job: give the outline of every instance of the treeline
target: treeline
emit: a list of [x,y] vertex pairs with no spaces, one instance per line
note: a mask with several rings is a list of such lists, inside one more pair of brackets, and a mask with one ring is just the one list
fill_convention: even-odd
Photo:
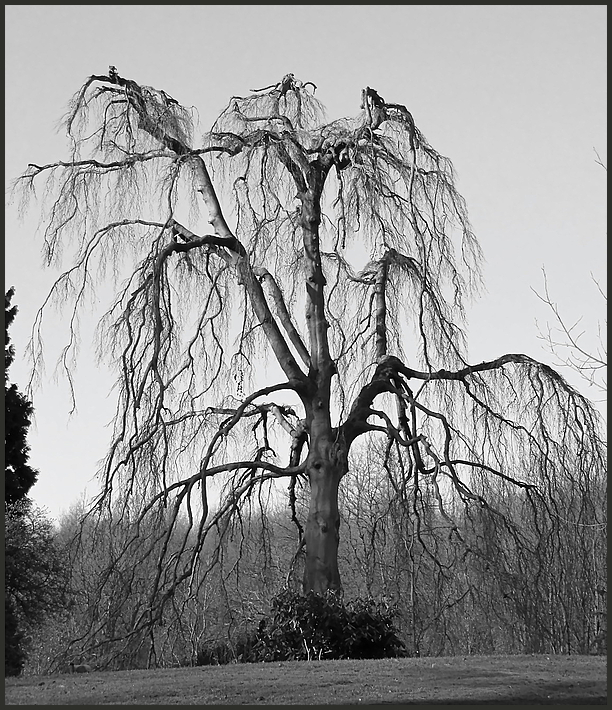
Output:
[[[432,488],[409,481],[403,489],[365,458],[344,482],[341,501],[342,516],[340,561],[345,601],[372,601],[393,612],[394,625],[408,656],[520,653],[593,654],[606,652],[606,481],[586,475],[566,491],[558,481],[552,496],[487,484],[487,506],[475,500],[457,505],[452,520],[441,515]],[[115,516],[85,516],[76,508],[60,522],[57,540],[68,558],[71,577],[69,606],[46,622],[31,640],[26,671],[40,673],[66,671],[71,661],[103,669],[187,665],[248,659],[244,650],[269,612],[272,600],[284,590],[300,590],[302,556],[298,530],[287,514],[287,501],[271,495],[254,497],[250,510],[219,525],[215,537],[207,539],[197,567],[177,587],[154,555],[164,524],[163,514],[146,528],[126,510]],[[152,581],[169,590],[161,619],[146,625]],[[175,576],[181,572],[182,534],[186,520],[178,522]],[[298,495],[297,514],[302,520],[306,501]],[[134,633],[147,626],[147,633]]]
[[[434,499],[422,501],[422,514],[411,514],[409,500],[380,489],[380,478],[372,476],[364,487],[363,478],[345,493],[345,543],[344,566],[354,577],[352,588],[358,593],[376,596],[384,594],[399,605],[405,642],[413,655],[441,655],[509,653],[602,653],[605,647],[607,569],[605,485],[602,480],[581,480],[581,491],[556,489],[554,498],[542,498],[502,487],[487,491],[488,505],[466,505],[455,513],[456,528],[440,516]],[[350,559],[358,559],[358,567],[351,567]]]

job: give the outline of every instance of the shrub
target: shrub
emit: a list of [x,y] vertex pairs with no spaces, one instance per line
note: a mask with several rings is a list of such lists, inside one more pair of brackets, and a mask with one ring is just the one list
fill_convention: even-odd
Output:
[[233,644],[228,641],[211,641],[201,646],[197,653],[196,665],[219,665],[234,662],[248,662],[325,659],[358,659],[406,656],[405,646],[398,636],[393,623],[395,610],[370,598],[353,600],[345,604],[339,594],[330,591],[321,596],[313,592],[303,595],[289,590],[285,590],[272,599],[270,615],[262,619],[256,631],[242,634]]
[[216,642],[210,642],[201,646],[198,650],[196,660],[196,666],[209,665],[222,665],[230,663],[234,658],[229,642],[218,641]]
[[330,592],[321,595],[310,592],[305,596],[289,590],[285,590],[272,600],[272,615],[262,620],[258,628],[256,649],[260,659],[264,661],[394,657],[405,654],[405,648],[393,624],[394,611],[388,607],[371,599],[356,599],[345,604],[338,593]]
[[395,612],[384,605],[371,599],[356,599],[346,604],[349,618],[349,627],[346,635],[347,657],[357,659],[393,657],[406,655],[405,646],[398,636],[393,623]]
[[240,635],[233,644],[228,641],[210,641],[202,645],[198,650],[195,665],[223,665],[232,662],[256,662],[261,660],[258,646],[257,633],[253,632]]

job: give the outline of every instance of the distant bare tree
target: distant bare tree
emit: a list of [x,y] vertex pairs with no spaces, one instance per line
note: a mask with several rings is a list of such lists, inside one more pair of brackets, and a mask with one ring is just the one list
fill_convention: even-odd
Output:
[[[134,566],[155,559],[146,601],[128,628],[106,638],[137,639],[163,622],[164,610],[182,587],[195,591],[219,560],[218,554],[203,555],[206,539],[240,529],[242,508],[256,499],[264,505],[275,480],[288,486],[288,510],[304,560],[303,589],[319,592],[342,588],[338,564],[340,483],[349,473],[349,451],[364,434],[378,434],[392,484],[410,502],[415,528],[434,502],[449,534],[460,536],[457,520],[467,510],[488,509],[487,492],[500,484],[522,490],[530,516],[545,517],[558,490],[574,486],[586,472],[603,469],[605,458],[598,415],[589,402],[551,368],[523,354],[507,354],[487,363],[469,364],[465,355],[464,300],[478,291],[480,250],[455,183],[453,165],[429,144],[404,105],[383,100],[370,86],[363,89],[358,116],[324,123],[314,85],[287,74],[280,82],[233,98],[197,144],[191,112],[166,93],[121,77],[113,66],[106,75],[91,75],[75,96],[63,124],[72,147],[68,159],[44,165],[31,164],[18,181],[27,195],[45,177],[50,209],[43,215],[45,259],[53,267],[67,251],[72,264],[58,279],[36,319],[32,348],[35,370],[42,356],[42,319],[51,298],[70,308],[71,334],[61,359],[70,379],[79,312],[107,278],[116,286],[116,298],[100,323],[101,358],[117,366],[119,398],[113,439],[100,479],[103,490],[92,512],[113,518],[112,569],[98,578],[100,599],[113,576],[132,577]],[[295,502],[307,487],[308,511],[302,517]],[[197,207],[204,206],[210,227],[202,230]],[[212,489],[221,495],[218,505],[208,504]],[[267,355],[273,364],[268,372],[261,368]]]
[[[607,393],[607,351],[605,339],[605,335],[602,331],[602,324],[598,322],[596,343],[589,345],[584,345],[583,338],[585,334],[584,330],[580,330],[582,318],[570,325],[565,317],[561,313],[558,306],[549,292],[547,274],[543,268],[544,294],[532,289],[538,298],[545,303],[553,315],[553,326],[547,323],[545,331],[539,329],[540,339],[544,341],[547,348],[555,358],[554,367],[569,368],[579,375],[590,387],[594,387],[602,393]],[[591,273],[592,280],[603,301],[603,305],[607,306],[607,295]],[[594,149],[596,157],[595,162],[607,172],[607,166],[602,160],[598,152]]]
[[[553,325],[547,323],[545,330],[539,329],[539,336],[555,359],[554,366],[560,368],[569,368],[579,375],[588,385],[595,388],[601,393],[607,393],[607,351],[605,338],[601,324],[598,324],[597,342],[590,346],[583,344],[584,331],[581,327],[581,319],[569,325],[566,318],[560,313],[558,305],[553,299],[549,291],[547,276],[543,269],[544,290],[543,294],[534,290],[539,299],[545,303],[552,312],[554,318]],[[592,277],[593,281],[605,304],[607,305],[607,296],[597,281]]]

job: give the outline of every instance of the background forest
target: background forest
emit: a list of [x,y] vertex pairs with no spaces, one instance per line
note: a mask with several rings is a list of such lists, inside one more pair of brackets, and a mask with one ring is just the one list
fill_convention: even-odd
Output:
[[[499,528],[490,517],[464,518],[461,532],[468,546],[448,535],[448,526],[431,505],[431,515],[415,529],[408,505],[386,480],[384,471],[377,470],[364,458],[341,500],[342,528],[339,563],[350,597],[373,597],[397,612],[395,623],[409,655],[435,655],[519,653],[593,654],[606,652],[606,622],[607,550],[605,530],[605,481],[587,480],[580,491],[568,491],[563,512],[543,530],[522,523],[520,496],[499,490],[497,504],[508,512],[508,522]],[[175,598],[164,620],[164,627],[155,631],[156,658],[163,667],[238,659],[246,637],[256,630],[261,619],[270,612],[270,600],[285,587],[296,544],[295,528],[287,523],[281,504],[254,499],[250,512],[240,520],[241,531],[225,530],[217,568],[189,599]],[[72,658],[94,664],[104,662],[104,643],[100,647],[100,658],[78,656],[78,644],[69,644],[99,624],[106,613],[113,619],[113,632],[129,628],[146,598],[152,562],[134,563],[132,579],[113,578],[107,597],[100,599],[92,584],[113,554],[114,544],[102,526],[92,527],[80,535],[78,547],[72,547],[70,564],[74,573],[69,606],[51,618],[30,638],[30,654],[24,672],[42,673],[65,669]],[[78,528],[79,510],[75,508],[60,524],[56,543],[67,552]],[[490,540],[491,555],[469,553],[470,540]],[[145,668],[150,648],[146,643],[140,651],[140,666]],[[122,668],[119,654],[109,667]],[[132,658],[132,649],[126,649],[126,658]],[[262,517],[261,506],[269,512]]]

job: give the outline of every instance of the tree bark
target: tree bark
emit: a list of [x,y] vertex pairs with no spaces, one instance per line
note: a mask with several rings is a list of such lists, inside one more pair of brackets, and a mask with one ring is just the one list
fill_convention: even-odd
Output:
[[338,563],[338,554],[340,517],[338,507],[338,493],[340,481],[347,470],[347,452],[343,442],[337,442],[326,436],[311,438],[310,452],[307,461],[306,470],[310,483],[310,504],[308,517],[305,527],[306,556],[303,583],[304,593],[311,591],[321,594],[329,590],[341,590],[341,584]]

